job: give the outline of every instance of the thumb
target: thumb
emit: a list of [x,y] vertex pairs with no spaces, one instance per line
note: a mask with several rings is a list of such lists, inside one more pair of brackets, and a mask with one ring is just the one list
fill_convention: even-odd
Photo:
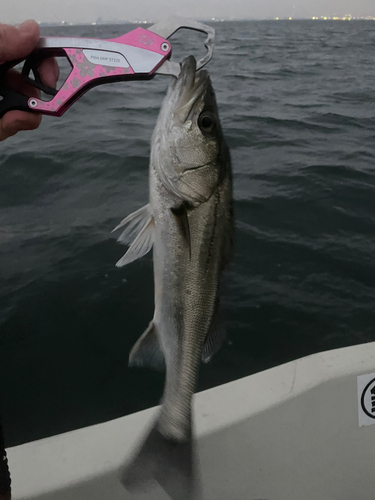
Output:
[[39,39],[39,25],[33,20],[29,20],[16,27],[3,24],[0,24],[0,62],[5,62],[26,57],[33,49]]

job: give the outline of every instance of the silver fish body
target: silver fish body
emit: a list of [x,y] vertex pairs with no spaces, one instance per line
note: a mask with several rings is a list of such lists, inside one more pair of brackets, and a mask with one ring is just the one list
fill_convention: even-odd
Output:
[[166,379],[160,414],[151,432],[135,460],[127,468],[123,477],[124,484],[131,487],[142,481],[145,474],[157,480],[174,499],[190,498],[193,490],[192,426],[191,405],[201,359],[208,361],[223,340],[223,330],[220,324],[218,313],[220,274],[231,255],[233,230],[231,170],[229,152],[224,140],[219,120],[216,102],[210,79],[206,71],[196,72],[196,60],[190,56],[183,61],[180,77],[171,84],[158,118],[151,144],[150,179],[150,203],[143,210],[142,217],[127,218],[120,225],[128,225],[120,239],[128,244],[139,229],[138,235],[119,264],[123,264],[153,247],[155,309],[153,321],[132,350],[129,360],[131,366],[149,366],[159,368],[165,363]]

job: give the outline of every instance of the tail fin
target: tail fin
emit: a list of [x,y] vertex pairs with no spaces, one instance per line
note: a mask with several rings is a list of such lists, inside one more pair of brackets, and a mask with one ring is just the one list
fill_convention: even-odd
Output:
[[155,425],[144,442],[141,448],[132,461],[121,470],[121,481],[125,488],[131,491],[140,489],[152,480],[156,480],[173,500],[189,500],[198,498],[197,493],[196,484],[194,456],[192,438],[187,442],[182,443],[165,438],[159,431]]

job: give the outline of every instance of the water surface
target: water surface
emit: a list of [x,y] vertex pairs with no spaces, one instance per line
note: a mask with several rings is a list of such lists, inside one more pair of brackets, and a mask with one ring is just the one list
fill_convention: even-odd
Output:
[[[223,128],[232,153],[236,225],[235,259],[226,272],[223,301],[228,341],[211,362],[202,368],[198,391],[316,352],[375,340],[375,270],[374,266],[375,244],[375,67],[374,62],[375,22],[266,22],[231,22],[216,24],[217,36],[215,54],[209,68],[217,95]],[[122,218],[148,201],[149,142],[169,79],[161,76],[147,82],[111,84],[91,90],[61,118],[45,117],[39,131],[23,134],[0,144],[0,274],[0,407],[8,446],[118,417],[157,404],[163,389],[163,376],[151,371],[126,368],[128,353],[153,316],[153,288],[151,255],[120,270],[113,266],[125,251],[110,232]],[[132,26],[47,27],[43,34],[111,38],[131,30]],[[176,37],[174,58],[200,51],[196,33]]]

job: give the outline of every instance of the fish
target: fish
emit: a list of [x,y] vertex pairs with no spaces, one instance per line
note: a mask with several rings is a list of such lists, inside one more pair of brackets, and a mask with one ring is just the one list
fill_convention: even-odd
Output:
[[219,292],[221,272],[231,259],[233,244],[233,221],[232,178],[230,154],[223,135],[215,95],[207,70],[196,70],[196,60],[192,55],[182,61],[180,74],[170,84],[152,136],[149,172],[149,203],[124,219],[113,231],[126,227],[118,240],[130,247],[116,265],[122,267],[153,250],[154,292],[154,316],[146,330],[135,344],[129,355],[129,367],[146,367],[166,371],[164,390],[160,411],[147,436],[134,458],[121,469],[121,480],[126,489],[133,490],[155,479],[173,500],[186,500],[195,497],[198,491],[196,459],[192,427],[192,399],[196,387],[200,363],[209,361],[221,345],[225,337],[225,329],[221,320]]

